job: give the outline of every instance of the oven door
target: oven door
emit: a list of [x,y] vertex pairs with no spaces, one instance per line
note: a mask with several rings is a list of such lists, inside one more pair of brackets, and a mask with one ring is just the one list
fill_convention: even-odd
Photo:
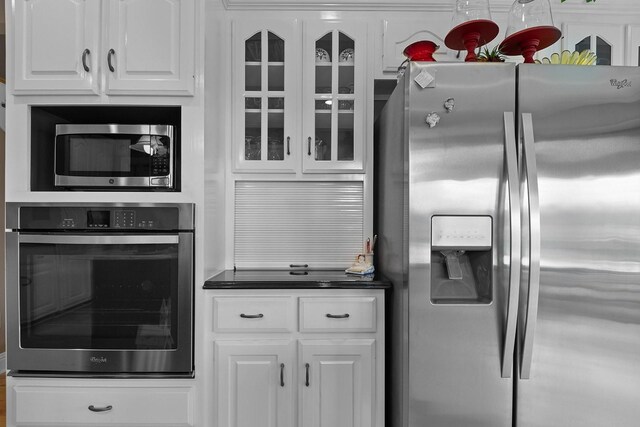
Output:
[[109,187],[113,186],[132,187],[172,187],[172,139],[173,127],[165,125],[57,125],[55,145],[55,185],[66,187]]
[[8,370],[128,374],[185,374],[193,371],[192,343],[193,233],[124,235],[120,234],[33,234],[10,232],[7,236],[8,258],[7,268]]

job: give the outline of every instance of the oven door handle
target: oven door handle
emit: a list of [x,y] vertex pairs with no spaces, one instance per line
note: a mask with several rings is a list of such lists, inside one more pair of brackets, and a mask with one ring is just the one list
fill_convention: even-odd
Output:
[[179,235],[49,235],[21,234],[19,237],[19,243],[52,244],[75,244],[82,245],[99,244],[106,245],[135,244],[179,244]]

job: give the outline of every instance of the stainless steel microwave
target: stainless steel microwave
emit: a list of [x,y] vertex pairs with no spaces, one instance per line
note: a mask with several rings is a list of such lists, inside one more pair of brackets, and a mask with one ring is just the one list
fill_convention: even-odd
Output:
[[54,166],[56,187],[103,188],[108,187],[157,188],[174,189],[174,129],[173,125],[127,124],[57,124],[56,128]]

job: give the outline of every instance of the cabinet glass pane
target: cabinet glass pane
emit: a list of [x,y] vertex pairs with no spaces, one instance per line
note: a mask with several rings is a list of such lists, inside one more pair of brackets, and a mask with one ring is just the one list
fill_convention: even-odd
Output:
[[284,135],[284,98],[280,97],[268,98],[268,129],[267,152],[267,160],[273,160],[278,161],[284,160],[285,156]]
[[611,45],[601,38],[596,36],[596,47],[597,65],[611,65],[611,60],[612,56],[611,49]]
[[273,91],[284,91],[284,40],[269,31],[268,34],[268,90]]
[[339,33],[339,70],[338,81],[339,91],[342,93],[353,93],[354,73],[354,57],[355,53],[354,46],[354,40],[342,33]]
[[262,56],[261,51],[261,47],[262,37],[260,31],[245,41],[245,90],[252,91],[261,91],[261,60]]
[[575,50],[579,52],[583,52],[582,51],[587,49],[591,49],[591,37],[589,36],[583,39],[575,45]]
[[354,138],[353,133],[354,125],[353,102],[354,101],[342,100],[339,103],[338,126],[338,137],[337,160],[342,161],[350,161],[354,160]]
[[262,102],[260,97],[245,97],[245,147],[244,154],[245,160],[260,160],[261,156],[261,106]]
[[315,100],[315,155],[314,159],[320,161],[327,161],[331,160],[331,130],[332,118],[331,114],[332,110],[332,101],[329,99],[325,99]]
[[332,51],[333,35],[332,33],[328,33],[318,40],[316,42],[316,57],[315,55],[316,69],[315,93],[319,94],[332,92],[332,66],[331,55]]

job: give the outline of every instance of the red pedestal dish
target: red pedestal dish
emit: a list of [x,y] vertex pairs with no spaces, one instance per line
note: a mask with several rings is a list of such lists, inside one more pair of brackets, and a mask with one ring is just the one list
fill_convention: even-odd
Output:
[[524,29],[510,35],[501,43],[499,48],[502,53],[510,56],[523,55],[525,63],[534,63],[533,56],[538,50],[544,49],[550,46],[560,39],[561,35],[561,31],[557,28],[553,26],[538,26]]
[[445,38],[445,45],[452,50],[467,50],[466,62],[473,62],[478,60],[474,50],[492,41],[497,35],[499,31],[498,25],[494,21],[483,19],[479,19],[464,22],[451,29]]
[[430,41],[425,40],[421,40],[413,43],[409,45],[404,49],[403,54],[411,61],[436,61],[433,57],[433,53],[440,47],[434,43]]

